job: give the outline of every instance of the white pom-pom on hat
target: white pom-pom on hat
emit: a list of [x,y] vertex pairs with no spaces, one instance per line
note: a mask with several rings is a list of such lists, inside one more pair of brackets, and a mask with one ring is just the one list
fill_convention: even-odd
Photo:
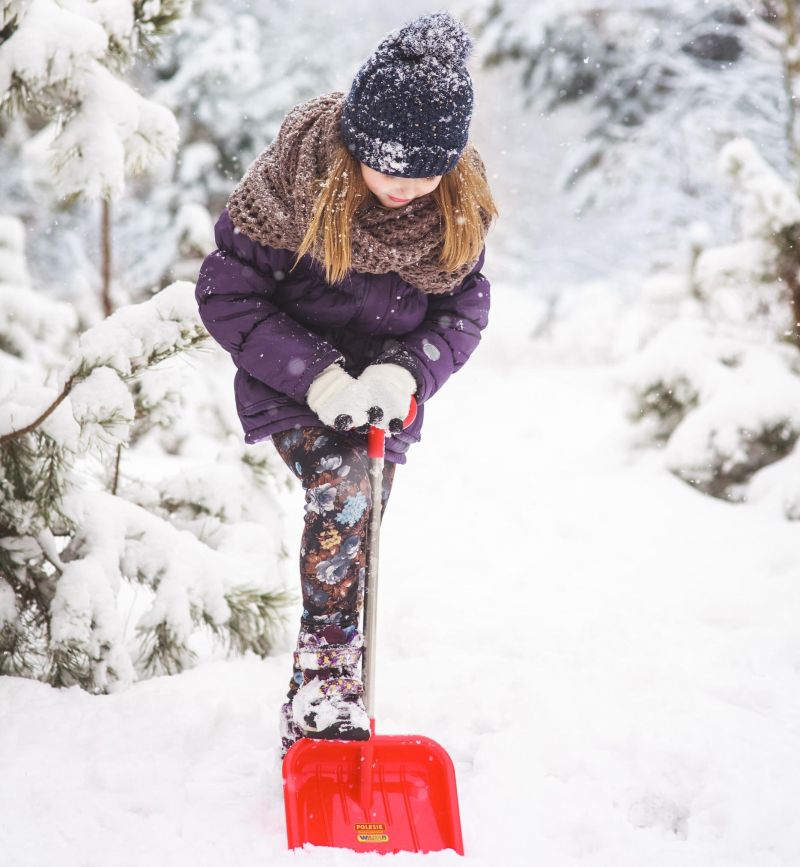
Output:
[[398,31],[395,37],[395,42],[398,52],[407,59],[421,58],[427,56],[434,56],[443,63],[464,63],[471,53],[473,46],[472,38],[461,22],[448,12],[438,12],[419,17]]

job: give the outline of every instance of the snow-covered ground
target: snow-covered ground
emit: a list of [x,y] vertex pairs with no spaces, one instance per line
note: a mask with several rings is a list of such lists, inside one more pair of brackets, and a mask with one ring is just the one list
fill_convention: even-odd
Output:
[[[538,308],[509,287],[496,283],[489,329],[474,357],[427,407],[424,437],[398,471],[382,531],[377,703],[379,731],[427,734],[447,747],[456,765],[466,854],[396,855],[391,863],[506,865],[642,867],[785,867],[800,864],[797,806],[800,802],[800,546],[795,525],[751,505],[735,505],[703,496],[665,471],[659,451],[641,451],[623,415],[614,366],[549,360],[546,348],[526,339]],[[383,863],[378,856],[323,849],[286,851],[276,715],[291,671],[289,633],[280,654],[268,659],[208,660],[192,671],[139,683],[124,693],[98,697],[11,677],[0,678],[0,863],[4,867],[179,867]],[[289,547],[296,558],[302,519],[302,493],[298,485],[287,496]]]

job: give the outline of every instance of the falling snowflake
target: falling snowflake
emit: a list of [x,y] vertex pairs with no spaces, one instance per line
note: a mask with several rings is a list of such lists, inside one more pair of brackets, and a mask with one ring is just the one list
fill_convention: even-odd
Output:
[[298,376],[306,369],[306,363],[304,359],[298,357],[294,357],[289,360],[287,369],[290,374],[294,376]]
[[433,361],[437,361],[441,356],[440,350],[436,346],[426,339],[423,339],[423,343],[422,347],[426,356]]

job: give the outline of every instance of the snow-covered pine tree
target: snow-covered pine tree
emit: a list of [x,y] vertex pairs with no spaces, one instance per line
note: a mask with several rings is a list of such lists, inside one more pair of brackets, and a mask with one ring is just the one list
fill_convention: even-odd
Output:
[[51,0],[5,0],[0,8],[0,113],[26,112],[52,119],[51,163],[58,192],[64,197],[85,196],[90,199],[119,197],[126,189],[126,176],[143,171],[176,149],[178,129],[174,116],[168,109],[145,98],[120,77],[123,70],[132,64],[139,50],[153,52],[158,39],[168,32],[174,21],[189,9],[191,0],[109,0],[103,3],[80,2],[64,4]]
[[485,69],[501,66],[517,70],[531,119],[579,106],[586,122],[568,145],[556,182],[568,193],[575,212],[599,210],[616,220],[635,209],[637,223],[652,224],[654,239],[682,231],[688,220],[705,218],[709,212],[725,218],[725,190],[707,166],[724,142],[736,135],[750,137],[780,173],[789,171],[784,132],[785,98],[779,36],[771,22],[768,4],[739,0],[634,0],[567,0],[557,3],[527,3],[522,0],[478,0],[464,13],[476,35],[476,59]]
[[159,39],[167,33],[176,19],[189,10],[191,0],[110,0],[101,4],[84,2],[64,4],[50,0],[11,0],[0,8],[0,114],[24,113],[50,119],[50,126],[41,134],[49,137],[48,162],[58,194],[68,203],[78,197],[100,201],[101,300],[105,316],[113,309],[112,295],[111,202],[125,193],[127,176],[147,170],[177,148],[178,124],[169,109],[143,97],[120,76],[140,51],[153,55]]
[[[94,692],[111,691],[149,674],[178,671],[197,657],[190,643],[205,626],[231,650],[267,653],[286,597],[269,579],[285,554],[273,540],[280,538],[266,452],[225,448],[215,468],[179,455],[186,424],[197,426],[197,416],[179,420],[178,414],[195,408],[186,395],[186,376],[166,363],[208,337],[197,315],[192,282],[173,282],[144,304],[125,307],[76,339],[74,307],[42,297],[29,287],[21,222],[6,217],[0,249],[0,629],[0,672],[27,675],[58,685],[75,683]],[[0,54],[0,108],[7,113],[23,109],[54,121],[43,132],[59,131],[52,140],[57,185],[66,199],[120,196],[128,173],[143,170],[177,143],[177,125],[168,110],[146,101],[117,76],[139,46],[148,47],[186,4],[177,0],[60,5],[49,0],[31,0],[2,6]],[[197,256],[207,224],[188,213],[185,223],[186,254]],[[121,470],[122,451],[134,445],[151,450],[134,476],[136,449]],[[132,618],[138,637],[127,634],[135,607],[148,609]],[[158,462],[159,475],[149,480],[144,468]],[[52,370],[59,376],[55,386],[40,385]],[[263,537],[265,518],[275,531]]]
[[[551,347],[569,343],[572,355],[588,346],[618,358],[634,353],[620,373],[631,400],[630,415],[639,422],[643,438],[663,445],[667,465],[681,478],[710,494],[734,501],[772,498],[787,517],[800,519],[800,401],[800,355],[798,348],[800,233],[796,193],[798,122],[795,106],[800,68],[794,0],[752,3],[747,0],[634,0],[568,0],[555,4],[531,4],[516,0],[483,0],[466,13],[478,41],[477,59],[486,67],[517,68],[532,118],[578,106],[589,121],[573,136],[559,179],[577,213],[591,209],[607,213],[610,221],[649,226],[659,268],[639,283],[637,296],[624,298],[619,288],[601,281],[559,299],[552,320],[542,326]],[[708,238],[730,230],[730,213],[740,214],[739,236],[731,243],[709,247]],[[676,244],[682,241],[692,246],[688,273]],[[738,212],[732,206],[730,188],[737,190]],[[718,156],[721,172],[708,170]]]
[[800,200],[792,186],[766,163],[751,141],[737,137],[721,150],[718,165],[733,185],[739,216],[739,239],[732,243],[704,248],[696,258],[692,275],[683,281],[683,295],[676,294],[672,317],[624,367],[624,378],[631,392],[630,418],[640,422],[644,433],[664,446],[666,464],[678,476],[707,493],[734,501],[771,499],[789,519],[800,520],[800,350],[793,296],[794,282],[785,276],[798,270],[794,242],[800,230]]
[[[158,479],[117,478],[117,448],[129,446],[137,429],[153,424],[154,408],[142,406],[153,393],[146,377],[177,355],[207,339],[194,302],[193,283],[177,281],[145,303],[122,308],[82,335],[51,386],[39,386],[41,367],[58,349],[69,350],[75,322],[71,305],[46,300],[26,286],[21,223],[8,217],[0,223],[0,548],[0,673],[33,677],[57,686],[76,684],[92,692],[112,692],[148,675],[177,672],[196,661],[197,633],[208,629],[229,651],[268,654],[286,595],[268,573],[283,553],[262,532],[264,504],[257,492],[271,476],[264,454],[221,463],[215,470],[188,462],[160,463]],[[261,556],[246,558],[232,542],[255,552],[257,535]],[[157,413],[162,423],[172,419],[162,400]],[[252,526],[249,546],[242,546],[247,534],[243,520]],[[135,608],[141,609],[137,622],[127,622]]]

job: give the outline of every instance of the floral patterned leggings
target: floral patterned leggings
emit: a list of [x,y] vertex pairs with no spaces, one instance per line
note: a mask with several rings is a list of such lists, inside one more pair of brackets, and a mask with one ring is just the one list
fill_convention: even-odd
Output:
[[[303,604],[301,632],[320,632],[332,623],[351,634],[357,627],[363,601],[366,566],[366,540],[371,507],[369,468],[365,438],[360,442],[349,432],[337,432],[331,428],[301,427],[273,434],[272,439],[278,453],[301,483],[305,492],[305,516],[300,551],[300,576]],[[385,512],[396,469],[395,463],[385,460],[382,489],[382,517]],[[303,676],[296,663],[290,684],[289,698],[303,683]]]

